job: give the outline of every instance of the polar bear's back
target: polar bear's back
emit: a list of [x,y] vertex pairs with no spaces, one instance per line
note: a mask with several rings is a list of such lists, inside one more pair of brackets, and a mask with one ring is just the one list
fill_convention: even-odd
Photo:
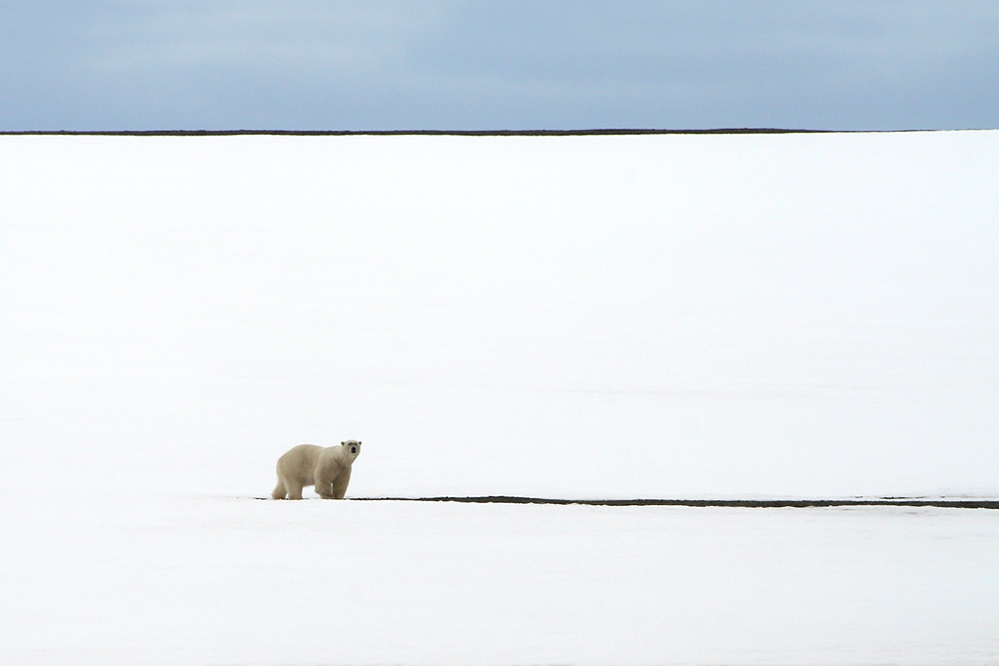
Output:
[[278,459],[277,470],[279,476],[310,482],[321,453],[324,449],[320,446],[308,444],[304,444],[292,448]]

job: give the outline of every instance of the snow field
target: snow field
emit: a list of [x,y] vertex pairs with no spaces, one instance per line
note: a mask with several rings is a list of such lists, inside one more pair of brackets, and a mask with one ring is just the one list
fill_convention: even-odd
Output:
[[836,135],[505,138],[430,137],[0,137],[0,612],[0,654],[13,664],[46,664],[989,664],[997,662],[999,513],[930,509],[776,510],[256,501],[273,488],[276,457],[295,444],[363,440],[347,497],[507,494],[579,498],[912,495],[999,496],[999,132]]
[[31,552],[31,557],[5,547],[2,568],[19,572],[0,583],[4,598],[18,600],[15,608],[5,605],[2,649],[10,663],[33,664],[578,663],[679,664],[943,664],[991,663],[999,652],[994,557],[999,547],[999,513],[980,510],[878,508],[773,510],[657,507],[578,507],[437,504],[396,502],[280,502],[225,498],[156,496],[129,502],[72,503],[31,511],[27,519],[5,514],[6,534]]
[[[157,476],[170,487],[199,492],[212,469],[215,489],[254,494],[270,484],[271,460],[294,444],[356,437],[370,443],[355,482],[361,494],[556,493],[567,496],[822,495],[997,493],[999,278],[998,131],[912,134],[509,138],[487,137],[4,137],[0,145],[3,386],[1,423],[14,457],[45,451],[47,484],[90,484],[83,470],[112,459],[140,476],[149,450],[160,451]],[[422,461],[429,446],[449,465],[430,468]]]

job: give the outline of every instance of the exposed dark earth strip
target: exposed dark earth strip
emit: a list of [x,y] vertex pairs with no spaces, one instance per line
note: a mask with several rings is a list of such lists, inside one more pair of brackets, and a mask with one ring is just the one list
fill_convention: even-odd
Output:
[[999,509],[999,500],[947,499],[896,498],[844,499],[804,499],[800,500],[780,499],[761,500],[739,499],[600,499],[593,500],[507,496],[443,497],[403,498],[352,498],[365,501],[397,500],[432,502],[531,504],[608,506],[683,506],[698,507],[793,508],[859,506],[898,506]]
[[[457,502],[464,503],[528,504],[608,506],[672,506],[705,507],[773,508],[849,507],[854,506],[891,506],[975,509],[999,509],[999,500],[973,499],[883,498],[833,499],[670,499],[569,499],[510,496],[441,496],[413,498],[393,497],[362,497],[346,498],[355,501]],[[267,499],[262,496],[254,499]]]

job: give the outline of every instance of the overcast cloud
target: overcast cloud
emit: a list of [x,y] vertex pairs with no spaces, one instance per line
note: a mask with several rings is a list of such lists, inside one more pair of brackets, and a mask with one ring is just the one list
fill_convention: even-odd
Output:
[[499,129],[783,127],[827,129],[999,128],[999,4],[992,2],[731,2],[465,1],[411,2],[284,0],[246,0],[213,2],[46,0],[0,4],[0,130],[67,129]]

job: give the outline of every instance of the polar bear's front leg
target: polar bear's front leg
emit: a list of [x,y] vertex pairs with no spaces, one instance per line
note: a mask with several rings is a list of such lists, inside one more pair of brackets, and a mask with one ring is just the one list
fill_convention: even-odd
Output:
[[317,469],[314,476],[314,484],[316,492],[324,499],[332,499],[333,495],[332,486],[333,480],[328,470]]
[[338,476],[334,481],[332,485],[332,497],[335,499],[343,499],[348,485],[351,473],[351,467],[346,467]]

